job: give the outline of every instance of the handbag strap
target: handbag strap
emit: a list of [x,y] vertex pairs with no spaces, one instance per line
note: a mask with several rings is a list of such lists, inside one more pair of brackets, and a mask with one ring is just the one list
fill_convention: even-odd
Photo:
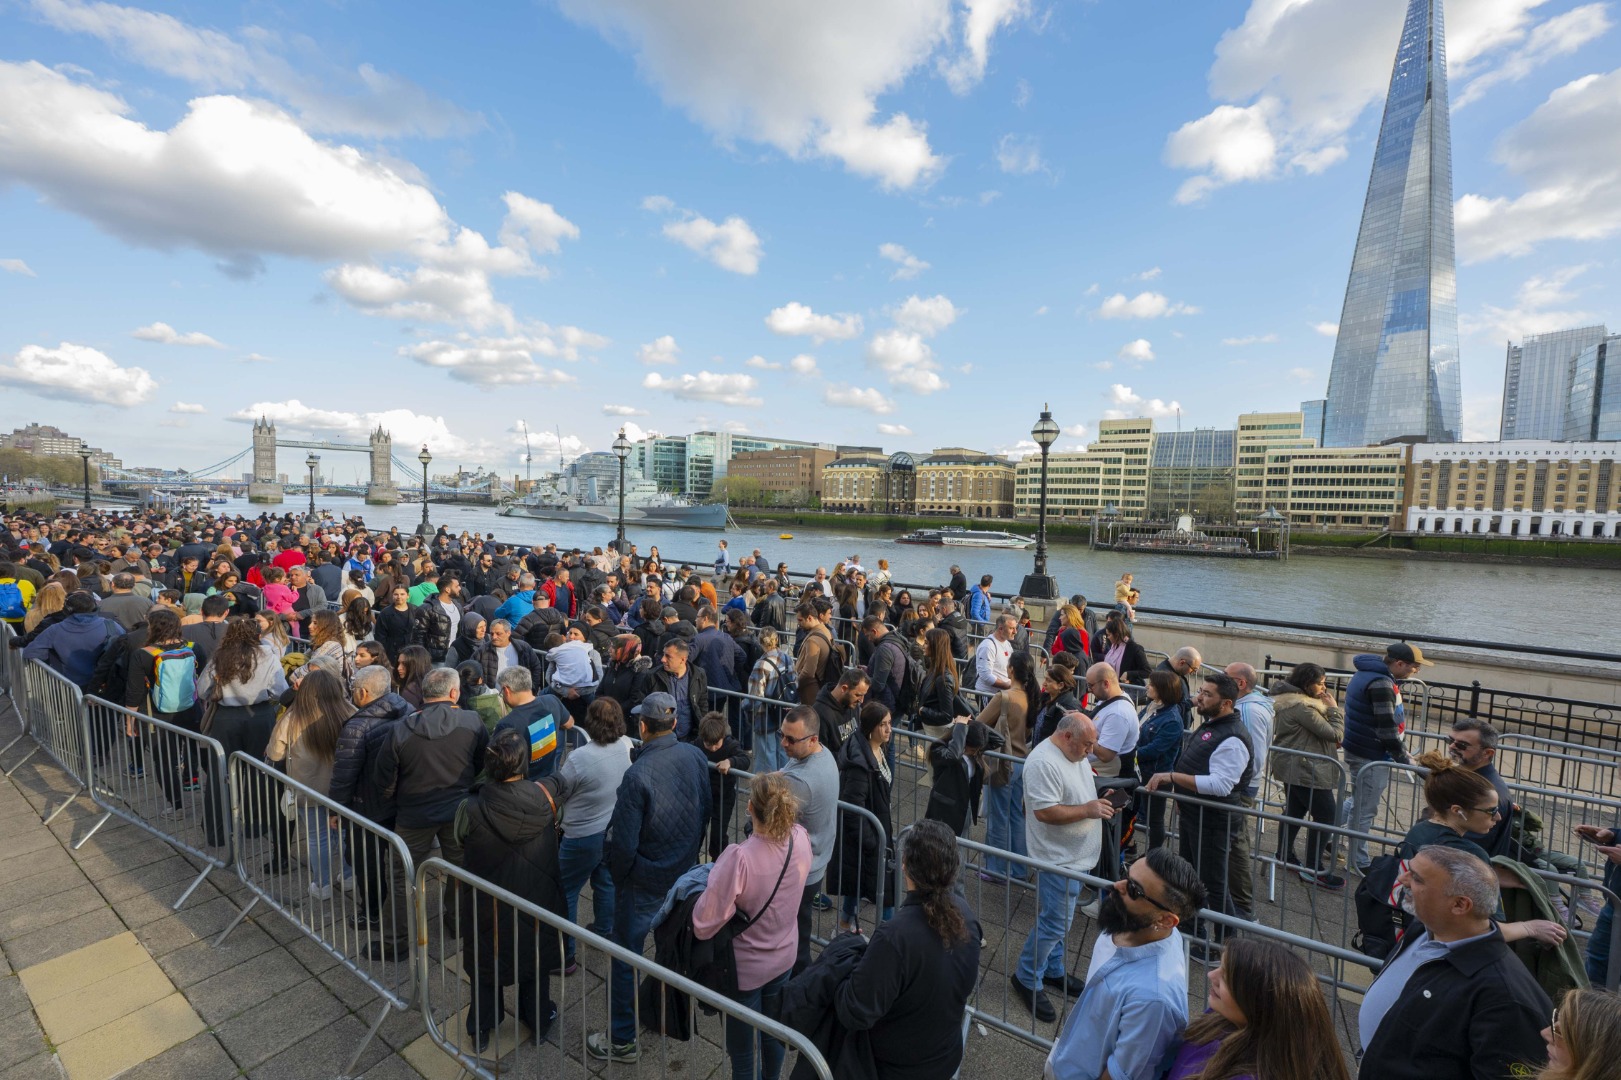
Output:
[[736,931],[739,935],[750,926],[758,916],[768,909],[778,892],[791,862],[794,848],[794,837],[790,830],[787,852],[782,869],[770,895],[767,900],[754,916],[744,915],[741,911],[737,912],[744,922]]

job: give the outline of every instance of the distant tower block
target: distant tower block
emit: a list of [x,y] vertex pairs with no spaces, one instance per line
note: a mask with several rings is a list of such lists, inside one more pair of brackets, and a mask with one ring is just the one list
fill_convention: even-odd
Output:
[[399,492],[392,478],[391,435],[380,426],[369,435],[371,471],[366,491],[365,500],[367,504],[382,505],[396,505],[400,500]]
[[248,493],[250,503],[280,504],[283,500],[283,487],[277,480],[276,466],[277,450],[277,439],[275,425],[262,416],[253,426],[252,446],[253,450],[253,471]]

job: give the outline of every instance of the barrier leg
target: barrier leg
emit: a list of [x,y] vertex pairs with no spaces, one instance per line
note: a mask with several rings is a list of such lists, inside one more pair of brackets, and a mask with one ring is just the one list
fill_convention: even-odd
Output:
[[213,942],[213,947],[217,948],[221,946],[226,938],[247,916],[258,903],[261,898],[254,896],[246,906],[242,908],[228,925]]
[[[33,748],[28,751],[14,766],[4,772],[5,777],[11,776],[38,751],[39,747],[37,741]],[[12,746],[26,736],[26,732],[14,739],[3,748],[0,748],[1,755]]]
[[72,850],[78,850],[96,834],[112,817],[111,811],[105,811],[81,838],[72,844]]
[[195,890],[202,884],[212,870],[213,866],[206,866],[184,891],[172,906],[172,910],[178,911]]
[[74,790],[61,805],[42,819],[42,823],[47,825],[71,805],[81,793],[85,792],[85,787],[81,784],[76,786]]
[[353,1071],[364,1051],[374,1037],[391,1010],[391,1005],[385,998],[375,1019],[372,1023],[365,1036],[357,1046],[352,1056],[340,1074],[341,1077],[348,1077]]

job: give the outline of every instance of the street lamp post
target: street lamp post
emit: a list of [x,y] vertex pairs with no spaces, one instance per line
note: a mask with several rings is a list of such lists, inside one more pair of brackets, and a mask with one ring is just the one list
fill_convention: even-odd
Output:
[[87,511],[91,510],[90,479],[89,469],[92,453],[89,448],[82,447],[79,452],[83,465],[83,509]]
[[433,531],[429,518],[428,498],[429,492],[429,477],[428,468],[432,460],[432,456],[425,444],[417,457],[422,467],[422,496],[423,500],[422,519],[417,529],[418,535],[426,539],[432,536]]
[[1038,531],[1033,573],[1025,577],[1020,590],[1023,596],[1034,599],[1051,600],[1059,597],[1056,582],[1047,572],[1046,526],[1048,466],[1050,449],[1060,434],[1060,428],[1053,419],[1049,409],[1044,408],[1037,422],[1031,430],[1032,439],[1039,445],[1041,453],[1041,467],[1038,509]]
[[615,552],[624,555],[626,548],[626,542],[624,518],[625,498],[625,479],[626,463],[632,447],[626,437],[625,430],[621,428],[612,446],[613,452],[618,459],[619,467],[618,492],[618,510]]
[[313,451],[308,454],[305,462],[309,475],[309,505],[306,532],[313,532],[316,512],[315,507],[315,473],[321,459]]

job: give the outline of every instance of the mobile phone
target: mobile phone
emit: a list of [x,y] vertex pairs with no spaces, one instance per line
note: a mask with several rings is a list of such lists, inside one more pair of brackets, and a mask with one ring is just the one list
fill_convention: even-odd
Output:
[[1121,788],[1109,788],[1102,793],[1102,798],[1117,809],[1124,809],[1133,802],[1133,793]]

